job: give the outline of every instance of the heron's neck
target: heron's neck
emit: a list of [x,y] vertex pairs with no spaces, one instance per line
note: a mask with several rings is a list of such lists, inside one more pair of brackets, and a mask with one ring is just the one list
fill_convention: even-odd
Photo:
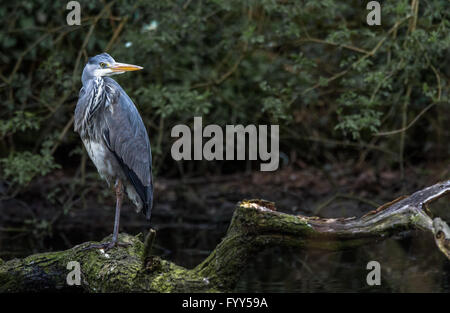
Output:
[[85,69],[83,71],[81,79],[83,86],[85,87],[92,81],[97,82],[104,79],[103,78],[102,76],[96,76],[91,74],[93,73]]
[[84,87],[87,93],[86,104],[83,115],[83,126],[86,128],[90,123],[95,114],[100,107],[104,104],[106,100],[105,83],[104,79],[101,77],[95,77],[87,81],[86,80]]

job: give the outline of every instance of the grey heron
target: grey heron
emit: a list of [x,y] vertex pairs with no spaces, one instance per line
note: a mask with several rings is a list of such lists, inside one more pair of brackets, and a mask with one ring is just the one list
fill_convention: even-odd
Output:
[[74,129],[80,136],[90,158],[93,162],[102,178],[107,182],[108,186],[114,183],[116,196],[116,203],[114,229],[111,242],[91,245],[87,248],[100,248],[109,249],[120,244],[118,240],[120,213],[124,190],[135,205],[138,213],[141,210],[149,221],[153,202],[152,159],[150,141],[142,119],[134,103],[118,83],[108,76],[142,69],[142,67],[130,64],[118,63],[108,53],[103,53],[90,58],[84,68],[82,75],[82,86],[75,111],[74,122]]

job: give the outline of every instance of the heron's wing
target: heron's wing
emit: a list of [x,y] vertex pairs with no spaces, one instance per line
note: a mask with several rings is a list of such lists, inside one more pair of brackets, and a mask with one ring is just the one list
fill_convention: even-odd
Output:
[[127,177],[133,185],[136,191],[144,204],[142,210],[148,220],[150,218],[153,201],[152,162],[151,150],[149,138],[145,127],[141,117],[132,101],[121,87],[113,79],[107,79],[107,98],[104,116],[105,125],[103,125],[103,138],[109,149],[113,152]]

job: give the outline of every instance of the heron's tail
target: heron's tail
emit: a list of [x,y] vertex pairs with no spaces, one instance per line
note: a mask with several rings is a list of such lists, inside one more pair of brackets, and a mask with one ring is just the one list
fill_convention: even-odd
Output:
[[146,198],[143,205],[142,210],[143,214],[145,215],[147,220],[150,221],[151,217],[151,213],[153,205],[153,183],[150,183],[152,184],[148,187],[146,187]]

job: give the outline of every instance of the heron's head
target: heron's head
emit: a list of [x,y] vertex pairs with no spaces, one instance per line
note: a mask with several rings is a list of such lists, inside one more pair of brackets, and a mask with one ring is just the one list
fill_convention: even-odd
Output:
[[136,71],[144,68],[136,65],[116,62],[108,53],[103,53],[90,58],[83,71],[83,80],[86,78],[91,78],[98,77],[109,76],[117,74],[121,74],[128,71]]

